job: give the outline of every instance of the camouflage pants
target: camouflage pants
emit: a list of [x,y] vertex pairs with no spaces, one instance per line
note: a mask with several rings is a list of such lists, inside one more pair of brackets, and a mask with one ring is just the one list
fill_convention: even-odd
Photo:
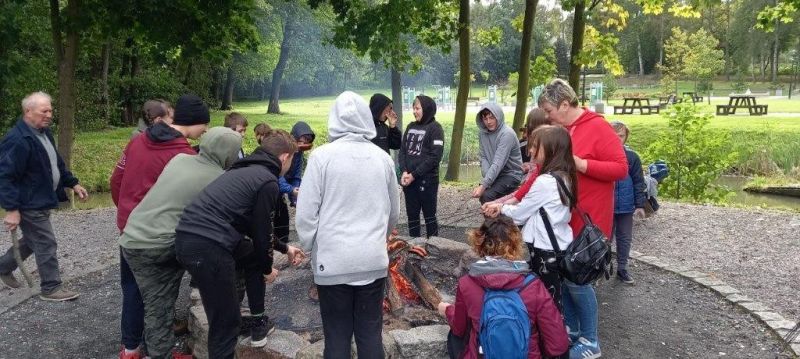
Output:
[[145,312],[145,342],[151,358],[156,359],[171,357],[171,350],[176,340],[171,326],[174,319],[174,306],[179,294],[181,280],[185,271],[176,259],[174,245],[166,248],[142,249],[131,249],[123,248],[123,254],[134,275],[143,299]]

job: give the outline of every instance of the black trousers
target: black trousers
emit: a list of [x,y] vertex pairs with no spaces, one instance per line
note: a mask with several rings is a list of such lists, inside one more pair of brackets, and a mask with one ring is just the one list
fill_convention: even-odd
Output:
[[386,278],[381,278],[365,286],[335,285],[317,285],[325,340],[324,359],[340,359],[351,358],[351,338],[355,335],[358,358],[384,359],[384,351],[382,339],[384,290]]
[[480,203],[490,202],[509,194],[516,190],[520,184],[521,181],[509,175],[500,175],[495,180],[484,192],[479,199]]
[[421,233],[419,213],[422,211],[425,223],[427,237],[438,236],[438,222],[436,217],[438,190],[439,183],[428,179],[417,179],[407,186],[403,187],[405,197],[406,211],[408,219],[409,233],[409,237],[420,237]]
[[184,266],[191,275],[200,293],[209,324],[208,343],[208,350],[209,358],[233,359],[241,320],[238,299],[236,289],[236,275],[235,262],[231,253],[215,243],[204,239],[200,239],[178,233],[175,244],[178,261]]

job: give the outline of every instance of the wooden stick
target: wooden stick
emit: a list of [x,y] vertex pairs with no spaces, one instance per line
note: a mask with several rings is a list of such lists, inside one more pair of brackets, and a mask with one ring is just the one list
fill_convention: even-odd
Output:
[[390,275],[386,282],[387,298],[389,303],[390,311],[393,315],[398,316],[402,315],[404,309],[404,305],[403,301],[398,292],[393,280]]
[[436,309],[442,300],[441,294],[439,292],[424,276],[421,270],[415,264],[410,261],[408,261],[406,268],[409,269],[412,274],[413,281],[419,290],[419,294],[423,299],[432,309]]
[[26,270],[20,251],[20,247],[16,229],[11,231],[12,243],[13,252],[15,260],[27,283],[29,288],[34,288],[34,282],[32,277],[30,273]]

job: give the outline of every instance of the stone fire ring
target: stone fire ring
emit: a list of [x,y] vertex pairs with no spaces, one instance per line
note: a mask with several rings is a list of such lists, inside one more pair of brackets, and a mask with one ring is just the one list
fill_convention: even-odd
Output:
[[[422,325],[406,330],[391,330],[383,332],[383,342],[387,359],[418,358],[448,358],[446,347],[447,335],[450,328],[446,325]],[[259,358],[282,359],[310,359],[323,358],[324,340],[317,340],[313,343],[293,331],[276,329],[268,338],[267,346],[260,348],[249,347],[249,338],[240,341],[236,349],[236,357],[242,359]],[[452,268],[452,276],[456,281],[477,258],[472,252],[467,244],[440,237],[410,239],[400,237],[412,243],[425,247],[429,255],[426,260],[445,262],[444,268]],[[190,343],[195,357],[199,359],[208,359],[207,346],[208,322],[198,293],[193,289],[189,321],[191,334]],[[307,271],[308,265],[302,265],[298,268],[289,268],[286,257],[276,252],[275,262],[282,275],[291,271]],[[356,357],[354,344],[352,358]]]

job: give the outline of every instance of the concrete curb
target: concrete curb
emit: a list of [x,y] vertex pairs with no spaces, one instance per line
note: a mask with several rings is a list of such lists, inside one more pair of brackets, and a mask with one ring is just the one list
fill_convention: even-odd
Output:
[[791,342],[787,342],[785,339],[790,330],[794,328],[797,322],[786,319],[766,305],[741,294],[739,290],[710,274],[702,272],[674,263],[669,260],[649,255],[645,255],[633,249],[630,253],[630,258],[668,272],[674,273],[714,292],[727,301],[743,310],[767,326],[786,346],[790,352],[796,357],[800,354],[800,337],[796,338]]

